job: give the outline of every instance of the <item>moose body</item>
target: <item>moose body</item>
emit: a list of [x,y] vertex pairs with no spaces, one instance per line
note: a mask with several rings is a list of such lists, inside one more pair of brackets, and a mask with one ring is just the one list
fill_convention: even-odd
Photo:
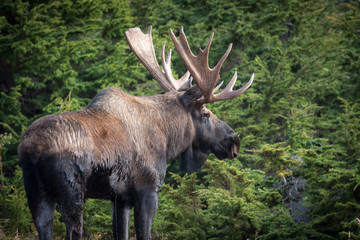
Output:
[[[144,65],[168,92],[162,95],[143,97],[131,96],[118,88],[112,87],[100,91],[88,106],[78,111],[46,116],[35,121],[24,134],[18,149],[20,164],[23,170],[25,188],[31,213],[39,235],[39,239],[51,239],[55,205],[58,204],[67,232],[66,239],[82,239],[82,206],[86,198],[94,198],[107,199],[113,201],[113,229],[114,239],[128,239],[128,229],[131,209],[134,208],[134,218],[137,239],[149,239],[153,220],[157,210],[159,189],[163,183],[167,163],[179,155],[181,168],[188,171],[195,171],[205,162],[209,154],[213,153],[220,159],[236,157],[239,149],[240,140],[233,130],[208,110],[204,104],[212,98],[199,86],[188,87],[183,90],[169,87],[172,82],[163,82],[158,76],[158,66],[149,66],[148,62],[140,58]],[[127,32],[128,42],[142,32],[138,29],[131,29]],[[183,85],[189,86],[188,81],[189,75],[185,75]],[[141,51],[135,47],[131,48],[137,56]],[[151,38],[151,28],[146,36]],[[253,77],[249,82],[244,90],[251,84]]]

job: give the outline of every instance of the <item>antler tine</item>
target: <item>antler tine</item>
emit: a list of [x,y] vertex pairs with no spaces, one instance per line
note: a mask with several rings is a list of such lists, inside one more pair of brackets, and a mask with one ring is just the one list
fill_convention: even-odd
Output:
[[125,33],[126,38],[129,45],[132,50],[137,57],[145,67],[166,91],[171,91],[176,89],[172,84],[167,81],[165,74],[161,71],[156,58],[155,52],[153,46],[151,31],[152,31],[152,26],[150,26],[147,33],[143,34],[140,28],[131,28],[127,31]]
[[223,56],[214,68],[210,69],[208,63],[208,59],[210,46],[213,38],[214,33],[213,32],[206,46],[203,50],[199,48],[199,52],[197,56],[193,54],[190,48],[185,34],[181,26],[179,37],[179,39],[177,39],[171,28],[170,30],[170,34],[176,48],[188,69],[193,77],[196,84],[202,92],[206,102],[213,102],[213,91],[215,86],[219,80],[220,76],[219,74],[221,66],[229,54],[233,45],[231,43]]
[[212,102],[224,100],[231,99],[235,98],[240,95],[247,89],[249,88],[252,83],[254,79],[254,74],[253,72],[252,76],[246,85],[245,85],[241,88],[237,90],[233,91],[233,88],[237,79],[237,72],[235,72],[231,80],[228,85],[227,85],[223,91],[213,96]]
[[214,68],[213,67],[214,71],[220,72],[220,70],[222,66],[222,65],[228,56],[232,48],[232,43],[230,43],[226,52],[225,53]]
[[[160,69],[155,53],[153,45],[151,32],[152,30],[152,26],[150,26],[147,33],[144,35],[140,28],[131,28],[127,31],[125,33],[126,38],[129,45],[132,50],[137,57],[145,67],[158,82],[166,91],[180,91],[190,85],[189,73],[187,73],[178,81],[173,78],[171,71],[170,65],[170,61],[171,53],[166,61],[163,60],[163,64],[164,72]],[[163,46],[163,51],[165,51],[164,48]]]
[[184,90],[190,87],[191,87],[190,73],[188,70],[183,76],[183,77],[178,80],[176,80],[173,76],[171,69],[171,54],[172,52],[170,48],[168,56],[165,60],[165,47],[166,43],[164,43],[162,50],[162,63],[163,69],[165,73],[166,77],[169,81],[171,81],[175,88],[179,91]]
[[213,94],[219,90],[224,82],[225,81],[221,81],[218,85],[219,86],[216,86],[213,90]]

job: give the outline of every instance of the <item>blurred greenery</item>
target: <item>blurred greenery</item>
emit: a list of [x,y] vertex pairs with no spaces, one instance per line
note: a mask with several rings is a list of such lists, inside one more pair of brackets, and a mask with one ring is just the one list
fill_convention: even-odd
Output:
[[[174,48],[168,33],[169,27],[176,31],[183,25],[192,49],[204,46],[213,31],[215,35],[210,53],[210,66],[214,65],[226,50],[229,43],[233,43],[233,49],[220,74],[226,85],[234,72],[238,72],[237,88],[244,84],[255,72],[255,80],[250,89],[236,99],[208,104],[210,109],[233,128],[241,138],[241,147],[238,159],[219,161],[212,155],[199,172],[190,174],[180,172],[176,161],[169,164],[166,182],[160,194],[159,209],[154,222],[152,235],[154,239],[360,239],[360,12],[360,2],[355,0],[281,1],[253,0],[234,1],[230,0],[182,0],[178,1],[144,0],[1,0],[0,6],[0,239],[35,239],[36,233],[28,208],[16,151],[21,135],[35,119],[48,114],[77,110],[87,105],[93,96],[103,88],[110,86],[119,87],[134,95],[152,95],[164,92],[130,51],[123,34],[128,28],[137,26],[145,30],[152,24],[155,50],[159,55],[162,44],[167,41],[167,48]],[[111,239],[111,202],[90,199],[85,203],[84,218],[84,234],[86,239]],[[57,211],[53,234],[56,239],[64,238],[65,228]],[[179,76],[185,72],[185,67],[175,51],[172,56],[174,75]],[[130,225],[130,236],[135,237],[133,224]]]

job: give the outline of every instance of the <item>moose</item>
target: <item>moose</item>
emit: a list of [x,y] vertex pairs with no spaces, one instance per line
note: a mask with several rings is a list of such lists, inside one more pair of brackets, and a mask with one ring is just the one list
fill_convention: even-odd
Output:
[[153,45],[151,25],[145,35],[140,28],[130,28],[125,34],[129,47],[149,72],[165,90],[165,94],[142,97],[129,95],[119,88],[111,87],[101,90],[86,107],[77,111],[44,116],[33,122],[24,134],[18,149],[18,154],[23,173],[24,183],[29,206],[40,240],[52,238],[54,211],[57,204],[66,228],[66,239],[82,239],[83,218],[82,213],[84,201],[88,198],[95,198],[111,200],[113,204],[113,239],[128,239],[128,232],[131,209],[134,208],[134,222],[137,240],[150,239],[151,226],[157,210],[159,189],[163,184],[167,163],[180,155],[180,169],[191,172],[200,168],[211,152],[220,159],[237,157],[240,145],[240,139],[233,129],[214,115],[205,105],[218,101],[235,98],[244,92],[253,83],[254,73],[246,85],[237,90],[232,90],[237,78],[236,72],[224,90],[216,94],[222,84],[217,84],[220,77],[219,73],[223,63],[231,51],[232,43],[214,68],[210,68],[208,64],[209,49],[213,38],[212,34],[205,48],[199,50],[197,57],[192,53],[183,29],[180,29],[179,38],[170,30],[171,37],[177,51],[187,68],[187,72],[179,79],[174,78],[171,69],[171,49],[165,58],[165,43],[161,55],[162,69],[158,64]]

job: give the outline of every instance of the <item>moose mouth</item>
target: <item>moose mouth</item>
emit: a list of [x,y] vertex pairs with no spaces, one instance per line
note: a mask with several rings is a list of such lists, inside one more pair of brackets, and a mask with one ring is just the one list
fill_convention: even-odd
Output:
[[222,160],[227,158],[229,159],[233,159],[237,157],[238,155],[239,147],[237,144],[233,143],[232,142],[231,146],[227,145],[228,146],[219,144],[216,148],[215,146],[215,151],[213,151],[214,155],[219,159]]
[[232,159],[237,157],[239,152],[239,148],[237,144],[233,144],[231,148],[231,157],[228,158],[231,159]]

